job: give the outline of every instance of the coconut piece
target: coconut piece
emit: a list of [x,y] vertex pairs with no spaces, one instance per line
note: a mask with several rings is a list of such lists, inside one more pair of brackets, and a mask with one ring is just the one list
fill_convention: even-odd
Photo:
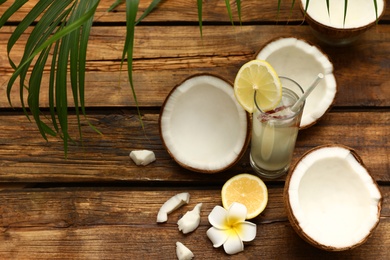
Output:
[[301,120],[300,129],[307,128],[315,124],[331,107],[335,99],[337,91],[337,86],[335,77],[333,73],[333,65],[327,55],[318,47],[311,44],[306,41],[292,37],[283,37],[272,40],[256,53],[256,59],[266,60],[271,64],[279,76],[289,77],[298,83],[306,91],[310,86],[319,73],[323,74],[324,78],[307,98]]
[[176,254],[178,259],[181,260],[191,260],[194,256],[194,255],[190,249],[189,249],[184,245],[180,242],[176,242]]
[[338,251],[352,249],[364,243],[379,223],[382,196],[376,183],[369,173],[358,154],[349,147],[338,145],[317,147],[303,155],[291,169],[287,177],[284,193],[284,199],[289,219],[296,232],[305,240],[315,246],[328,251]]
[[182,231],[183,235],[189,233],[193,231],[199,226],[200,222],[200,212],[202,207],[202,203],[198,203],[194,208],[193,210],[186,212],[182,218],[177,221],[179,231]]
[[159,121],[161,138],[166,149],[171,156],[178,164],[187,169],[198,172],[207,173],[213,173],[220,172],[234,165],[243,155],[249,142],[250,126],[250,119],[248,114],[238,103],[235,98],[232,84],[218,77],[205,74],[190,77],[173,89],[167,97],[162,107]]
[[316,36],[321,40],[329,44],[336,45],[342,45],[351,43],[355,40],[363,33],[375,25],[377,20],[381,18],[385,12],[386,0],[377,0],[374,5],[374,1],[360,0],[348,1],[346,15],[344,20],[345,5],[345,1],[333,0],[329,0],[329,11],[327,5],[327,1],[310,1],[307,10],[305,10],[308,0],[301,0],[300,7],[305,19],[312,28]]
[[131,159],[135,162],[136,165],[140,165],[145,166],[156,160],[156,159],[155,155],[153,151],[145,150],[134,150],[136,151],[131,151],[129,155]]
[[185,192],[184,193],[180,193],[175,195],[166,201],[161,207],[158,213],[157,218],[157,222],[159,223],[166,222],[168,219],[168,214],[169,214],[183,205],[189,203],[190,196],[189,193]]

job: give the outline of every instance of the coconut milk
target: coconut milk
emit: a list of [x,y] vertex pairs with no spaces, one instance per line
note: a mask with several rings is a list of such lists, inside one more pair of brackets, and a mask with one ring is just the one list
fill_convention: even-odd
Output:
[[[266,113],[262,112],[260,109],[256,109],[253,115],[253,122],[251,146],[250,161],[251,165],[255,172],[261,176],[269,178],[275,178],[280,176],[285,173],[290,165],[298,132],[303,109],[303,106],[296,112],[291,111],[290,108],[299,98],[295,92],[287,88],[283,88],[282,100],[278,107],[274,110]],[[285,80],[281,81],[283,85]]]

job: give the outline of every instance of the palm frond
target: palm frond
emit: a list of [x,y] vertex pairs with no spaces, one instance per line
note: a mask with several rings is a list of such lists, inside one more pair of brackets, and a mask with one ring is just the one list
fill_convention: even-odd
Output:
[[344,3],[344,12],[343,23],[345,26],[345,23],[347,15],[348,0],[345,0]]
[[133,80],[133,76],[132,72],[133,68],[133,52],[134,44],[135,26],[137,22],[136,19],[137,11],[138,13],[139,0],[126,0],[126,37],[124,49],[122,56],[122,64],[126,56],[128,60],[127,67],[129,82],[131,87],[134,100],[136,104],[138,114],[143,129],[144,128],[143,123],[141,119],[141,114],[139,108],[138,101],[135,90]]
[[[19,0],[21,1],[16,1],[5,11],[3,15],[1,15],[0,20],[0,28],[7,22],[9,18],[21,8],[28,0]],[[1,2],[0,0],[0,4],[2,4],[6,2],[6,0],[2,0]]]
[[240,25],[242,24],[241,11],[241,0],[236,0],[237,8],[238,16]]
[[377,1],[375,0],[373,0],[374,4],[376,19],[376,23],[378,24],[379,17],[378,16],[378,8]]
[[[134,40],[135,26],[140,22],[151,12],[152,12],[161,1],[162,0],[154,0],[150,3],[148,7],[140,17],[136,21],[136,17],[138,12],[139,0],[134,1],[128,0],[130,1],[126,1],[126,35],[124,47],[122,54],[120,69],[121,71],[125,60],[127,57],[127,67],[128,77],[133,96],[137,109],[138,116],[143,129],[144,127],[139,106],[137,97],[134,86],[132,73],[133,69],[133,58]],[[111,11],[119,5],[125,1],[122,0],[117,0],[109,9],[108,11]]]
[[107,11],[107,12],[111,12],[112,11],[118,6],[124,2],[124,0],[115,0],[115,2],[111,5]]
[[203,37],[203,16],[202,18],[203,14],[203,1],[201,0],[197,0],[198,19],[199,26],[200,32],[201,37]]
[[225,3],[227,10],[229,18],[232,24],[233,26],[234,24],[233,16],[232,14],[230,2],[229,0],[225,0]]
[[[15,69],[7,85],[7,97],[12,107],[11,92],[15,82],[19,77],[20,99],[24,111],[28,118],[27,108],[24,102],[24,90],[28,91],[28,107],[42,136],[47,139],[46,134],[52,135],[57,132],[63,140],[65,156],[67,155],[69,135],[68,130],[68,109],[67,90],[68,60],[71,60],[72,67],[70,70],[71,84],[77,112],[79,105],[84,106],[83,95],[83,85],[81,88],[76,84],[85,73],[86,37],[89,33],[89,29],[85,30],[86,34],[82,37],[72,33],[80,33],[81,26],[87,28],[91,26],[92,20],[99,1],[95,0],[81,1],[81,2],[69,0],[57,1],[39,1],[22,21],[11,36],[7,46],[7,52],[10,64]],[[51,64],[49,90],[49,104],[53,131],[41,118],[42,114],[40,110],[40,88],[43,71],[53,44],[54,44],[54,53]],[[28,29],[40,14],[44,14],[34,27],[26,43],[23,56],[18,66],[11,58],[11,52],[13,47],[22,34]],[[26,83],[28,69],[37,56],[29,81]],[[22,4],[12,8],[10,12],[15,12],[16,7],[20,8]],[[73,51],[77,48],[77,58]],[[78,97],[81,97],[80,105]]]
[[330,15],[330,1],[328,0],[326,0],[326,4],[329,17]]
[[143,19],[149,15],[149,13],[153,11],[161,1],[162,0],[153,0],[149,5],[148,7],[136,22],[135,24],[137,24],[143,20]]

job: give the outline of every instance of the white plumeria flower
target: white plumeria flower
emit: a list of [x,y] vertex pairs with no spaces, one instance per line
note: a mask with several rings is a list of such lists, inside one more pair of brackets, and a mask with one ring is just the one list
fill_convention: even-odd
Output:
[[253,241],[256,236],[256,224],[246,221],[247,209],[245,205],[236,202],[231,205],[229,209],[227,210],[220,206],[215,206],[207,218],[212,226],[207,232],[207,236],[212,242],[215,248],[219,247],[223,244],[224,249],[227,254],[235,254],[244,250],[244,246],[243,242]]

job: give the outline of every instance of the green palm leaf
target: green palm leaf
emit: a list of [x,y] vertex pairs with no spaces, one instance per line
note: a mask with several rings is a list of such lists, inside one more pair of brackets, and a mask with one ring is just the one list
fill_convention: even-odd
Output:
[[375,0],[373,0],[375,9],[376,18],[376,22],[377,24],[379,19],[378,14],[378,10],[377,1]]
[[109,8],[107,11],[109,12],[113,11],[116,7],[123,3],[124,0],[116,0]]
[[238,16],[240,24],[242,23],[241,16],[241,0],[236,0],[237,8]]
[[233,16],[232,14],[230,2],[229,0],[225,0],[225,3],[227,10],[229,18],[232,24],[233,26],[234,24]]
[[[345,24],[347,13],[348,0],[345,0],[344,3],[344,14],[343,23],[345,26]],[[328,5],[328,9],[329,11],[329,7]]]
[[199,26],[200,32],[201,37],[203,37],[203,16],[202,18],[203,12],[203,1],[201,0],[197,0],[198,19]]
[[[21,61],[18,66],[9,58],[10,61],[15,70],[8,83],[7,88],[7,97],[12,106],[10,94],[14,83],[19,77],[20,97],[23,109],[28,117],[24,102],[24,89],[28,89],[28,102],[30,111],[33,116],[42,136],[46,139],[46,133],[52,134],[55,132],[45,125],[40,117],[41,113],[39,107],[40,77],[37,75],[42,75],[44,66],[47,60],[47,53],[53,43],[56,43],[55,48],[55,54],[59,56],[52,59],[57,62],[52,64],[49,88],[49,103],[52,122],[56,131],[59,133],[64,142],[64,148],[65,156],[67,155],[69,135],[68,130],[67,70],[71,46],[70,39],[75,36],[70,35],[73,31],[77,31],[80,27],[91,22],[99,1],[95,0],[91,1],[82,1],[82,4],[77,4],[77,1],[42,1],[38,3],[20,24],[18,29],[9,42],[7,50],[9,56],[12,48],[20,36],[43,11],[46,11],[40,20],[34,28],[26,44],[25,51]],[[33,60],[39,53],[40,55],[34,65],[34,68],[28,85],[25,86],[27,71]],[[85,59],[81,66],[72,67],[71,71],[72,75],[79,75],[85,73]],[[77,86],[72,85],[72,90],[74,93],[76,107],[78,107],[78,96],[84,97]],[[72,58],[72,61],[81,59],[79,54],[77,58]],[[70,13],[73,18],[66,21]],[[59,129],[56,122],[57,117],[59,124]],[[81,49],[86,52],[86,46]],[[39,3],[46,2],[46,6]],[[85,46],[86,42],[81,45]],[[54,35],[51,34],[55,31]]]
[[137,24],[142,21],[145,17],[147,17],[148,14],[154,10],[161,1],[162,0],[153,0],[148,7],[136,22],[135,24]]
[[[16,28],[9,40],[7,46],[7,53],[9,62],[14,71],[7,85],[7,98],[12,107],[11,92],[15,82],[19,79],[20,99],[24,113],[29,118],[28,108],[42,136],[47,140],[46,134],[58,135],[63,139],[65,156],[67,155],[68,141],[72,140],[68,131],[68,113],[67,82],[69,77],[75,110],[79,128],[80,139],[82,140],[81,121],[81,114],[86,118],[85,105],[85,76],[87,45],[94,15],[100,0],[85,0],[81,1],[71,0],[56,1],[52,0],[38,2],[30,11]],[[139,1],[126,1],[127,32],[122,61],[127,57],[128,61],[128,76],[140,118],[141,118],[137,99],[134,88],[132,72],[135,25],[145,18],[162,0],[153,0],[149,6],[138,20],[136,20]],[[40,107],[40,94],[44,69],[51,51],[52,55],[48,89],[50,118],[45,116]],[[33,26],[38,17],[40,17],[30,35],[24,48],[23,58],[18,63],[11,58],[12,49],[17,43],[21,35],[25,33],[28,28]],[[20,0],[12,4],[0,18],[0,28],[4,25],[12,15],[17,12],[28,0]],[[116,0],[109,10],[111,10],[124,1]],[[33,66],[32,71],[28,80],[28,68]],[[24,101],[24,94],[27,90],[27,106]],[[100,133],[88,120],[88,124],[96,131]],[[51,122],[53,129],[44,122]]]
[[144,128],[138,103],[137,97],[135,91],[132,72],[133,68],[133,58],[134,38],[136,21],[136,17],[138,10],[139,0],[126,0],[126,25],[127,29],[125,45],[122,57],[122,63],[127,55],[128,60],[127,64],[127,68],[129,81],[131,87],[134,100],[136,104],[138,114],[143,129]]

